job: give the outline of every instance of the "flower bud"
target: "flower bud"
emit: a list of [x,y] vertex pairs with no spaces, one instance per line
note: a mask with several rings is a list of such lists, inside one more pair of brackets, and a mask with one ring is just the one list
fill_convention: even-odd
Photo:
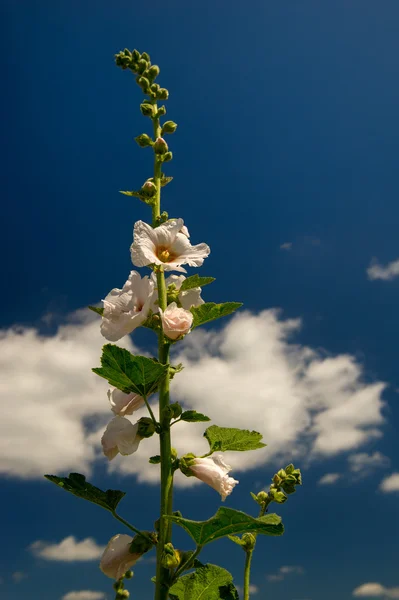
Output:
[[279,491],[273,489],[273,490],[270,491],[270,496],[273,498],[271,499],[277,503],[284,503],[287,499],[287,497],[283,492]]
[[143,417],[139,419],[138,424],[138,431],[137,435],[141,438],[148,438],[152,436],[155,432],[155,425],[151,418],[149,417]]
[[153,147],[156,154],[163,154],[167,153],[168,149],[168,145],[162,137],[158,137],[154,143]]
[[138,73],[141,74],[146,70],[148,66],[148,62],[144,59],[140,59],[138,62]]
[[164,334],[171,340],[175,340],[183,335],[185,335],[190,332],[193,320],[193,314],[189,311],[177,306],[176,302],[172,302],[163,312],[160,309],[163,330]]
[[141,190],[147,195],[151,197],[155,195],[157,190],[157,187],[150,181],[146,181],[142,187]]
[[256,538],[253,534],[249,533],[244,533],[242,537],[243,547],[247,550],[252,550],[255,546],[256,542]]
[[281,479],[278,474],[276,474],[273,476],[273,480],[272,480],[274,484],[278,487],[280,484],[282,480]]
[[130,597],[130,594],[128,590],[124,589],[120,590],[119,590],[116,595],[116,600],[123,600]]
[[160,71],[160,70],[159,66],[155,65],[152,65],[148,70],[147,75],[149,79],[151,82],[159,75]]
[[140,135],[135,138],[136,143],[141,147],[153,146],[153,143],[151,139],[146,133]]
[[257,501],[260,503],[265,503],[268,499],[268,493],[264,491],[262,491],[258,493],[257,497]]
[[151,91],[155,92],[157,93],[160,88],[159,84],[155,83],[153,83],[150,87]]
[[131,579],[134,575],[133,571],[131,570],[129,570],[125,573],[124,578],[127,579]]
[[145,93],[149,90],[150,84],[149,80],[145,77],[141,76],[142,77],[138,77],[136,80],[138,84],[144,92]]
[[142,103],[140,106],[141,113],[145,116],[150,117],[154,116],[153,115],[153,105],[148,103]]
[[180,563],[180,553],[173,547],[172,543],[167,543],[164,547],[164,551],[162,559],[163,564],[166,568],[173,569],[178,567]]
[[168,151],[163,156],[163,162],[168,162],[172,160],[173,156],[172,152]]
[[161,100],[167,100],[169,96],[169,93],[167,89],[165,88],[160,88],[157,93],[157,98]]
[[172,410],[172,417],[175,418],[179,418],[182,413],[182,409],[181,405],[177,402],[174,403],[169,405]]
[[284,469],[280,469],[277,474],[281,479],[285,479],[287,476],[287,475]]
[[158,118],[165,115],[166,113],[166,107],[164,106],[160,106],[158,110],[156,115],[157,117]]
[[140,59],[140,55],[139,50],[138,52],[135,48],[132,53],[132,57],[134,61],[138,62]]
[[143,59],[149,62],[150,60],[150,56],[147,52],[143,52],[141,55],[141,59]]
[[167,134],[171,134],[175,132],[177,128],[177,124],[175,122],[171,121],[166,121],[163,126],[162,129],[162,134],[167,133]]

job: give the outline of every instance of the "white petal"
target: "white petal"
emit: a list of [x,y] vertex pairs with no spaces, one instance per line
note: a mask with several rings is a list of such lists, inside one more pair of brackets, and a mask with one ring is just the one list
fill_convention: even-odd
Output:
[[[120,416],[115,417],[109,422],[101,440],[104,454],[111,460],[116,456],[117,452],[119,452],[123,455],[128,455],[134,453],[137,449],[141,438],[137,437],[138,423],[134,425],[127,419]],[[115,447],[117,451],[115,454]]]
[[132,414],[144,405],[144,399],[139,395],[134,393],[126,394],[120,390],[116,388],[112,390],[108,390],[108,396],[110,403],[112,412],[116,415],[123,416]]
[[136,553],[130,553],[129,551],[132,540],[130,536],[123,534],[117,534],[109,541],[100,561],[100,568],[104,574],[113,579],[119,580],[137,561],[140,555]]
[[179,295],[179,299],[181,304],[184,309],[188,310],[192,307],[197,307],[204,303],[204,301],[200,295],[202,290],[199,286],[198,288],[193,288],[189,290],[181,292]]
[[155,254],[156,250],[157,238],[155,234],[155,230],[149,225],[141,221],[137,221],[134,226],[134,241],[131,247],[131,259],[133,264],[140,267],[159,262],[159,260]]

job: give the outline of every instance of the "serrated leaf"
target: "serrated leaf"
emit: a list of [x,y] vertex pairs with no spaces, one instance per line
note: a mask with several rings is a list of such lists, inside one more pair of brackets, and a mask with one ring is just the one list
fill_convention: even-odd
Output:
[[91,306],[91,305],[87,307],[92,311],[100,315],[101,316],[103,315],[104,309],[105,308],[101,307]]
[[255,431],[244,430],[236,428],[231,428],[219,427],[216,425],[212,425],[204,431],[204,436],[208,441],[211,452],[220,451],[220,452],[229,451],[245,451],[259,449],[267,446],[261,440],[263,435]]
[[244,546],[244,541],[243,543],[242,539],[237,536],[231,535],[226,536],[233,542],[240,546]]
[[[198,568],[192,573],[181,577],[170,589],[170,600],[234,600],[239,597],[232,583],[233,577],[228,571],[218,566],[210,564],[206,564]],[[232,595],[234,590],[236,595]]]
[[60,477],[52,475],[45,475],[45,478],[54,483],[68,492],[78,497],[96,504],[112,512],[115,511],[120,501],[125,495],[126,493],[119,490],[113,490],[111,489],[104,491],[87,482],[84,475],[77,473],[70,473],[68,477]]
[[196,274],[185,279],[182,284],[179,291],[186,291],[198,287],[203,287],[215,281],[215,278],[211,277],[201,277]]
[[121,194],[132,197],[136,197],[138,198],[145,203],[151,205],[154,203],[155,197],[154,195],[149,194],[142,190],[138,191],[133,190],[131,191],[120,191]]
[[164,515],[164,518],[171,520],[186,530],[187,532],[197,544],[202,546],[223,537],[240,533],[254,533],[277,536],[282,534],[284,530],[280,517],[274,513],[266,515],[262,517],[255,518],[240,511],[225,507],[220,507],[214,516],[206,521],[194,521],[181,517]]
[[205,303],[197,307],[193,307],[190,309],[193,315],[193,322],[192,329],[206,323],[231,314],[241,307],[243,303],[231,302],[219,304],[211,303]]
[[106,344],[103,348],[101,360],[101,367],[92,369],[93,372],[104,378],[113,386],[126,393],[136,393],[142,396],[148,396],[156,390],[159,384],[165,376],[168,370],[168,365],[163,365],[157,361],[143,356],[135,356],[126,350],[115,345],[110,344]]
[[180,418],[182,420],[188,422],[203,422],[210,421],[211,419],[205,415],[194,410],[188,410],[183,412]]

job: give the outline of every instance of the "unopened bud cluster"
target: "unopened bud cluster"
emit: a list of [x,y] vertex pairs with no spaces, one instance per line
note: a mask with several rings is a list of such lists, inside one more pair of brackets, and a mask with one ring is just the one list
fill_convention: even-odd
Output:
[[153,100],[166,100],[169,95],[168,90],[159,86],[159,84],[154,83],[160,72],[160,68],[156,65],[151,65],[150,56],[145,52],[140,54],[140,52],[136,50],[131,51],[125,48],[124,50],[115,55],[116,65],[124,69],[128,69],[136,75],[136,81],[146,95],[147,93]]
[[266,506],[272,502],[283,503],[287,500],[287,496],[295,492],[296,490],[296,486],[302,484],[301,472],[300,469],[295,469],[294,465],[290,463],[285,469],[281,469],[272,477],[272,483],[268,492],[262,491],[256,495],[252,493],[252,496],[257,503],[262,506]]

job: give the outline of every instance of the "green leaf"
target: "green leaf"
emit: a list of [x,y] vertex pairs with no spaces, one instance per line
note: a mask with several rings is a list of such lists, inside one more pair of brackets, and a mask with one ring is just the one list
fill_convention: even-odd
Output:
[[164,518],[169,519],[184,528],[187,532],[197,544],[202,546],[223,537],[240,533],[255,533],[275,536],[282,535],[284,529],[279,516],[273,513],[261,517],[255,518],[240,511],[225,507],[220,507],[215,515],[206,521],[195,521],[186,519],[182,517],[164,515]]
[[244,546],[245,544],[240,537],[231,535],[227,536],[230,540],[240,546]]
[[94,312],[102,316],[105,308],[101,307],[92,306],[91,305],[87,307]]
[[60,477],[52,475],[45,475],[45,478],[67,491],[78,497],[96,504],[112,512],[115,511],[120,501],[125,495],[127,493],[117,490],[111,490],[111,489],[104,491],[87,482],[84,475],[77,473],[70,473],[68,477]]
[[205,415],[194,410],[188,410],[183,412],[180,418],[184,421],[189,422],[203,422],[210,421],[211,419]]
[[159,464],[161,462],[161,458],[160,455],[154,455],[149,458],[149,463],[152,464]]
[[145,203],[151,205],[154,203],[154,195],[147,193],[143,190],[137,191],[133,190],[131,191],[120,191],[121,194],[132,197],[136,197],[138,198]]
[[165,376],[168,370],[168,365],[163,365],[157,361],[143,356],[135,356],[126,350],[115,345],[107,344],[103,348],[101,363],[102,367],[92,369],[94,373],[108,380],[109,384],[121,390],[126,393],[136,393],[142,396],[148,396],[156,390],[159,384]]
[[[193,573],[182,576],[170,589],[170,600],[234,600],[239,597],[232,583],[233,577],[228,571],[218,566],[210,564],[207,564],[197,569]],[[234,590],[236,595],[232,595]]]
[[183,281],[182,285],[179,291],[186,291],[198,287],[203,287],[215,281],[215,278],[211,277],[201,277],[196,274],[187,278]]
[[219,427],[216,425],[212,425],[206,429],[204,435],[209,443],[211,453],[217,451],[243,451],[259,449],[266,446],[262,441],[261,443],[262,435],[255,431],[244,430],[235,428],[229,428]]
[[205,303],[197,307],[193,307],[190,309],[194,317],[193,322],[192,329],[193,329],[203,324],[217,319],[221,317],[226,316],[234,312],[243,305],[242,303],[232,302],[228,302],[220,304],[210,303]]

